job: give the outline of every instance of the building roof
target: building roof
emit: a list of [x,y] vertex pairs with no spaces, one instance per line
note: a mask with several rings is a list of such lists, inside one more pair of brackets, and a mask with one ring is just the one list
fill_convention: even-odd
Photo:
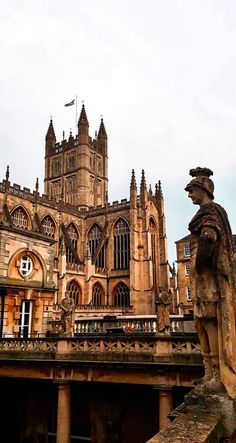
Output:
[[[184,237],[179,240],[178,240],[174,243],[186,242],[190,240],[190,234],[188,234],[188,235]],[[233,234],[233,240],[234,252],[236,252],[236,234]]]
[[179,240],[178,240],[174,243],[185,242],[190,240],[190,234],[188,234],[188,235],[184,237]]

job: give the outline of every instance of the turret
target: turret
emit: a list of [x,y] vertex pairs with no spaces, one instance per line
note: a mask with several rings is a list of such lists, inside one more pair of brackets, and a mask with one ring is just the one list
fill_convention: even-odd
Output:
[[137,186],[135,177],[135,173],[134,168],[132,171],[130,187],[130,202],[131,208],[136,208],[137,204]]
[[99,151],[104,154],[107,155],[107,135],[103,120],[103,118],[102,117],[98,133],[97,141],[98,151]]
[[80,144],[88,144],[89,140],[89,125],[85,109],[84,105],[83,103],[82,107],[78,123],[78,140]]
[[50,154],[52,150],[55,146],[56,141],[55,130],[54,132],[53,122],[51,118],[47,133],[45,139],[45,146],[46,156]]

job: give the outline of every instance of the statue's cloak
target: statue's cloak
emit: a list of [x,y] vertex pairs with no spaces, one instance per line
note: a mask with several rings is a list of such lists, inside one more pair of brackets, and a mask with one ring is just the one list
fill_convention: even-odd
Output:
[[233,240],[231,228],[224,208],[213,202],[201,207],[189,224],[189,230],[194,237],[200,238],[201,232],[204,227],[213,228],[217,235],[217,239],[212,254],[212,258],[211,262],[213,266],[211,270],[212,276],[217,288],[217,318],[218,328],[219,350],[220,373],[221,379],[228,393],[232,398],[236,398],[236,269],[233,248]]

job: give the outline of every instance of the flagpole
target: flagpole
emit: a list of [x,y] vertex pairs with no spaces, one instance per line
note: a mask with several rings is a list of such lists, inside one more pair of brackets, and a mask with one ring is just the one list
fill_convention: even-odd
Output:
[[77,133],[77,94],[76,97],[76,115],[75,130],[75,137]]

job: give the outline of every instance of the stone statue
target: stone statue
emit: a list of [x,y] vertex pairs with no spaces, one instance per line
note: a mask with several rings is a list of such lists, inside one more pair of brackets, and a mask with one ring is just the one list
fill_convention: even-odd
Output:
[[170,324],[169,309],[171,301],[171,293],[163,290],[160,286],[158,296],[156,300],[157,310],[157,332],[160,333],[168,333],[169,331]]
[[69,298],[68,293],[66,293],[64,298],[61,301],[60,307],[61,309],[61,322],[62,330],[66,335],[71,336],[73,335],[73,316],[75,308],[74,300],[70,297]]
[[198,168],[190,170],[190,174],[193,178],[185,189],[194,204],[199,205],[200,208],[189,224],[189,229],[191,233],[190,246],[191,250],[190,269],[190,292],[194,307],[195,326],[198,334],[202,351],[205,374],[203,380],[203,386],[213,392],[221,390],[224,386],[229,396],[234,399],[236,398],[236,297],[235,264],[233,254],[233,247],[232,234],[226,211],[218,204],[213,202],[214,196],[214,183],[209,177],[214,174],[208,168]]

